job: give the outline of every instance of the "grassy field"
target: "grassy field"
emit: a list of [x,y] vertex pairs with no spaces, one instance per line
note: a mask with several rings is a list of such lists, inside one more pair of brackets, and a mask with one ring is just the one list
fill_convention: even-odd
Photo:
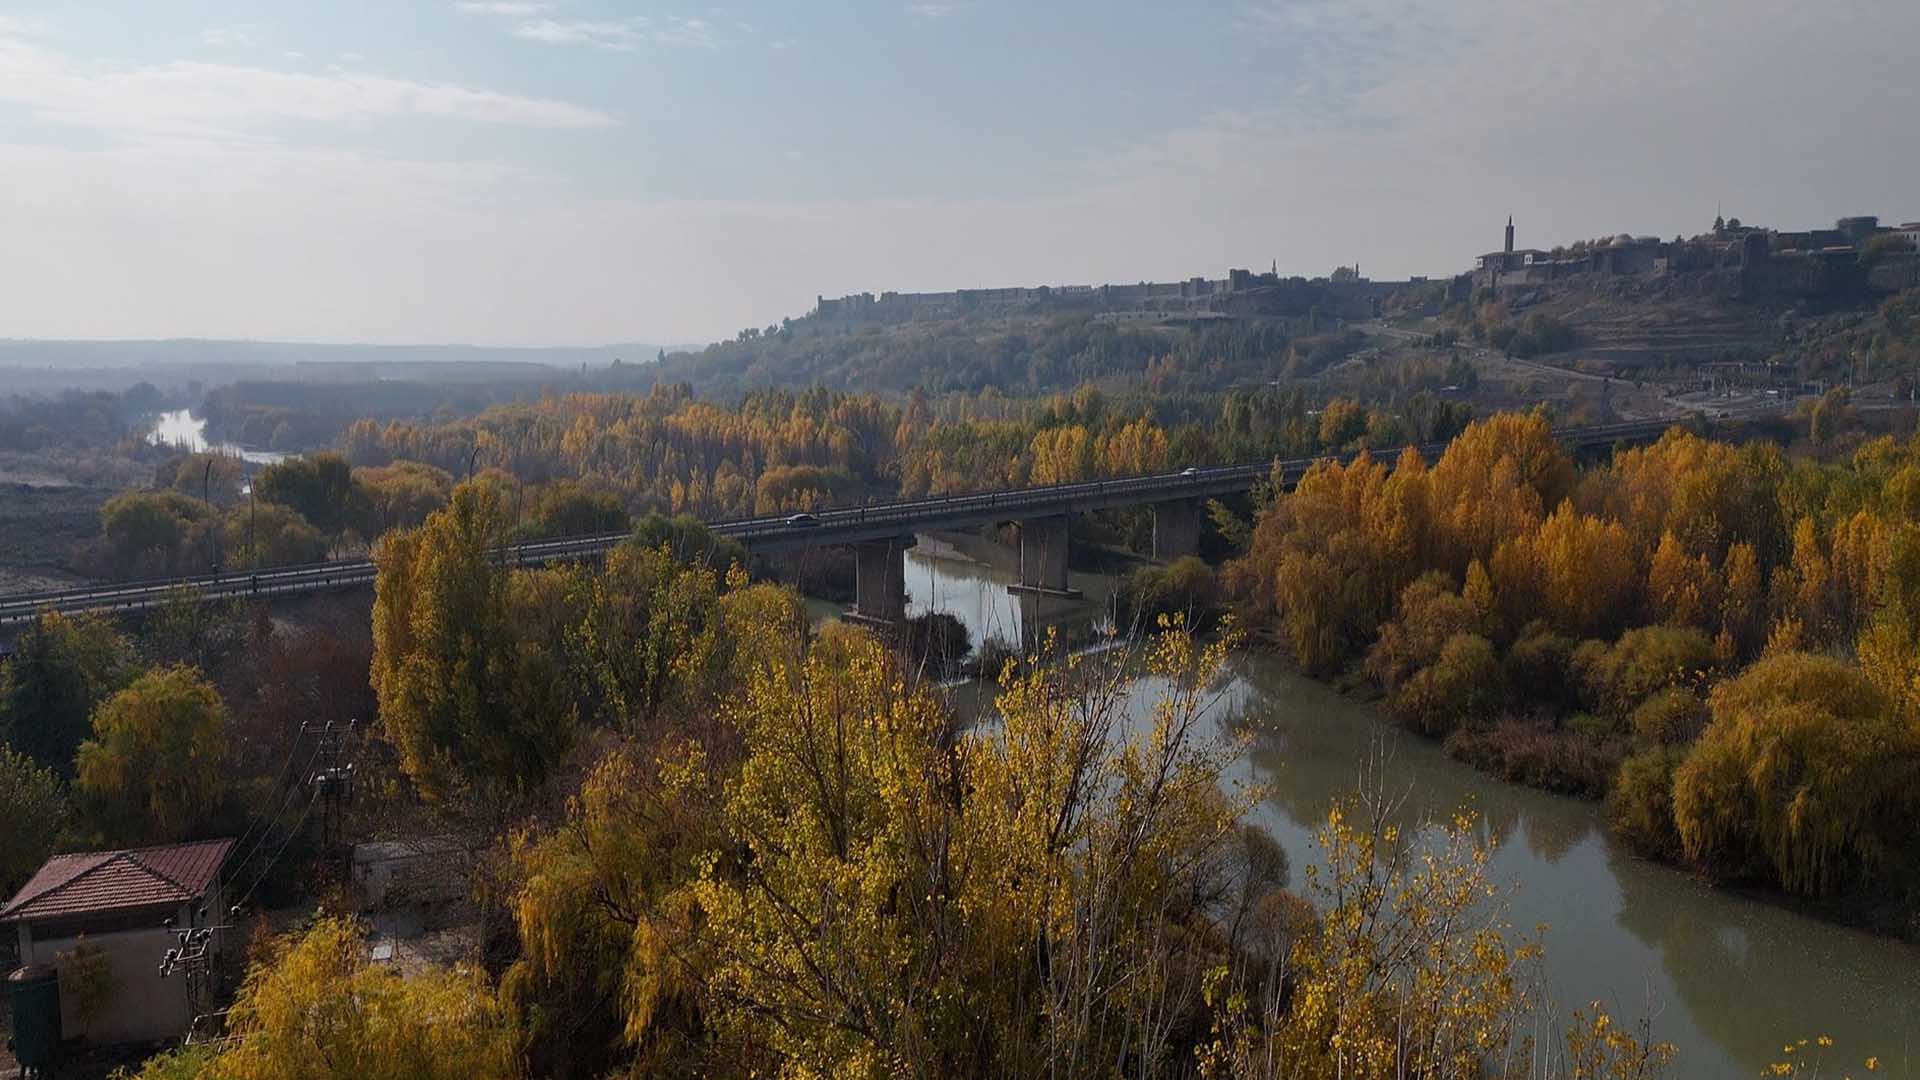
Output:
[[12,474],[0,476],[0,593],[54,587],[78,580],[73,566],[77,546],[99,534],[99,508],[118,488],[22,482]]

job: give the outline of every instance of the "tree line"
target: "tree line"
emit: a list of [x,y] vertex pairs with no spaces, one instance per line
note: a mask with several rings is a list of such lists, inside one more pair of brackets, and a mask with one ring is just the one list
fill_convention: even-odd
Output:
[[[1243,817],[1263,793],[1230,777],[1248,733],[1220,723],[1212,688],[1234,637],[1204,644],[1171,620],[1127,657],[1063,656],[1003,668],[993,723],[965,726],[902,655],[861,629],[810,623],[793,592],[721,567],[697,529],[618,550],[602,568],[512,570],[487,556],[507,522],[495,488],[469,482],[423,522],[380,546],[371,671],[395,778],[445,823],[466,823],[486,853],[475,879],[498,915],[477,962],[406,979],[370,963],[353,922],[325,916],[259,953],[229,1015],[228,1039],[155,1058],[144,1077],[718,1075],[1104,1076],[1483,1075],[1653,1076],[1672,1053],[1596,1009],[1556,1015],[1523,969],[1536,948],[1488,908],[1487,852],[1470,817],[1417,837],[1394,828],[1380,799],[1347,802],[1320,830],[1326,867],[1295,883],[1285,852]],[[1127,690],[1139,674],[1163,689],[1145,712],[1128,707]]]
[[1607,798],[1614,829],[1640,849],[1732,880],[1764,883],[1907,934],[1920,907],[1920,848],[1909,826],[1920,806],[1920,440],[1871,439],[1838,461],[1788,457],[1772,443],[1728,444],[1676,428],[1651,447],[1618,450],[1604,466],[1578,470],[1538,414],[1498,416],[1469,426],[1432,464],[1410,451],[1391,464],[1369,457],[1320,465],[1258,515],[1245,553],[1223,575],[1246,618],[1317,675],[1352,672],[1379,689],[1385,709],[1462,756],[1519,781]]

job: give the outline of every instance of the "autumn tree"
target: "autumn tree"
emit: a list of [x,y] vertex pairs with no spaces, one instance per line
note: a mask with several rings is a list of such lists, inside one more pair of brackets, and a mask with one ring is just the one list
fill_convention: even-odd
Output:
[[132,648],[107,620],[97,615],[66,616],[48,610],[37,617],[22,634],[12,657],[0,668],[0,739],[31,760],[68,778],[73,774],[75,752],[91,732],[90,717],[95,707],[132,677],[134,661]]
[[187,568],[202,572],[211,570],[219,553],[215,548],[214,508],[205,502],[173,490],[124,492],[105,502],[101,512],[102,532],[112,569],[117,575],[164,574]]
[[722,624],[717,573],[703,566],[682,566],[664,548],[651,550],[625,544],[608,554],[603,572],[582,580],[579,616],[569,631],[570,645],[595,692],[598,717],[630,733],[653,727],[664,710],[686,706],[710,694],[720,675]]
[[93,736],[78,748],[75,792],[88,826],[108,842],[159,843],[185,838],[206,821],[226,791],[227,710],[219,696],[194,668],[176,667],[147,672],[101,704],[92,715]]
[[1740,676],[1717,687],[1710,698],[1712,720],[1674,777],[1673,812],[1688,858],[1724,874],[1760,876],[1796,893],[1815,896],[1865,885],[1878,870],[1914,858],[1910,821],[1920,809],[1920,732],[1894,715],[1889,699],[1858,669],[1828,657],[1789,653],[1766,657]]
[[381,729],[399,751],[403,767],[425,794],[437,799],[465,793],[503,799],[538,784],[570,742],[578,708],[565,664],[566,583],[553,576],[512,575],[492,554],[505,523],[496,488],[462,484],[446,508],[432,514],[419,529],[390,533],[377,550],[372,681],[379,701]]
[[364,537],[377,537],[394,528],[412,528],[422,524],[428,515],[444,506],[449,498],[454,481],[446,470],[414,461],[398,461],[389,465],[354,468],[351,481],[365,494],[363,519],[357,526]]
[[409,974],[367,960],[368,944],[355,924],[336,918],[322,918],[306,931],[284,938],[250,971],[227,1016],[228,1039],[153,1059],[140,1075],[143,1080],[164,1080],[184,1073],[205,1080],[505,1080],[519,1076],[518,1036],[483,973],[464,965]]
[[221,524],[225,562],[233,569],[249,569],[317,562],[327,558],[328,546],[326,538],[290,506],[264,501],[251,506],[240,506],[228,512]]

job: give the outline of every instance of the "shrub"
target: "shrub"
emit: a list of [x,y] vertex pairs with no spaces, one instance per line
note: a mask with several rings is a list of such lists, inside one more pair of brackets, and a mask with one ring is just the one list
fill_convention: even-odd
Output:
[[1622,723],[1646,699],[1667,687],[1691,685],[1705,677],[1715,666],[1716,655],[1711,637],[1696,629],[1665,626],[1647,626],[1625,632],[1613,647],[1598,651],[1583,644],[1573,657],[1584,687],[1586,701],[1596,710]]
[[1622,762],[1606,801],[1607,820],[1614,833],[1636,851],[1653,858],[1674,859],[1682,853],[1682,842],[1675,822],[1673,804],[1674,772],[1687,755],[1684,749],[1671,746],[1657,746],[1637,753]]
[[1499,662],[1492,643],[1476,634],[1458,633],[1447,639],[1434,663],[1418,671],[1388,698],[1387,706],[1394,714],[1427,734],[1444,735],[1464,725],[1489,719],[1503,702],[1504,693]]
[[1436,662],[1447,642],[1457,634],[1478,632],[1480,615],[1472,603],[1455,592],[1446,574],[1432,570],[1401,590],[1395,619],[1380,627],[1380,636],[1370,650],[1365,661],[1365,672],[1391,694],[1422,669]]
[[1691,690],[1677,686],[1671,686],[1657,692],[1634,709],[1629,718],[1629,725],[1636,738],[1644,744],[1676,746],[1692,742],[1703,729],[1707,716],[1704,702]]
[[1891,703],[1863,672],[1834,658],[1783,652],[1764,659],[1715,690],[1710,699],[1711,723],[1675,774],[1674,816],[1688,858],[1721,874],[1764,878],[1801,895],[1820,896],[1870,886],[1876,872],[1914,853],[1912,821],[1920,812],[1920,732],[1893,714]]
[[1163,566],[1145,565],[1133,571],[1122,586],[1120,597],[1121,615],[1128,622],[1143,627],[1152,627],[1159,615],[1183,615],[1190,626],[1201,626],[1211,621],[1219,608],[1219,594],[1213,570],[1200,557],[1186,556]]
[[923,663],[937,675],[943,677],[957,669],[972,650],[970,635],[964,623],[952,614],[945,612],[930,612],[906,620],[905,643],[910,656]]
[[1487,729],[1460,729],[1447,738],[1445,747],[1450,755],[1507,780],[1549,790],[1592,798],[1603,796],[1620,763],[1623,744],[1619,739],[1569,731],[1557,731],[1549,722],[1507,717]]
[[[1507,678],[1517,698],[1569,709],[1578,702],[1578,688],[1572,674],[1576,644],[1571,638],[1555,632],[1544,620],[1535,620],[1527,624],[1507,652],[1505,665]],[[1602,650],[1605,644],[1592,642]]]

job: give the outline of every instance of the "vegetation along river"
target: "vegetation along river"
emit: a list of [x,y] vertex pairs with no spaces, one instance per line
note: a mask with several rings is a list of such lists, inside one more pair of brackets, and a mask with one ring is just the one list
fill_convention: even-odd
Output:
[[[1490,876],[1507,888],[1508,920],[1519,934],[1544,923],[1547,987],[1561,1013],[1599,999],[1622,1021],[1650,1015],[1655,1037],[1676,1044],[1675,1077],[1756,1077],[1788,1042],[1824,1035],[1834,1038],[1832,1075],[1866,1075],[1859,1065],[1869,1054],[1879,1056],[1882,1076],[1920,1076],[1920,948],[1809,918],[1775,904],[1713,887],[1682,871],[1634,857],[1606,836],[1599,805],[1505,783],[1445,756],[1437,743],[1400,730],[1367,705],[1293,671],[1277,658],[1246,651],[1235,657],[1215,707],[1223,719],[1237,715],[1256,733],[1244,769],[1271,790],[1258,818],[1288,852],[1296,888],[1317,854],[1312,835],[1335,799],[1356,791],[1370,762],[1384,758],[1382,788],[1406,799],[1401,812],[1410,823],[1471,809],[1497,844]],[[1019,641],[1019,604],[1005,589],[1013,576],[1001,569],[945,556],[939,543],[909,553],[907,576],[912,611],[945,610],[962,619],[976,643],[987,635]],[[1134,683],[1128,706],[1143,715],[1159,694],[1152,679]]]

